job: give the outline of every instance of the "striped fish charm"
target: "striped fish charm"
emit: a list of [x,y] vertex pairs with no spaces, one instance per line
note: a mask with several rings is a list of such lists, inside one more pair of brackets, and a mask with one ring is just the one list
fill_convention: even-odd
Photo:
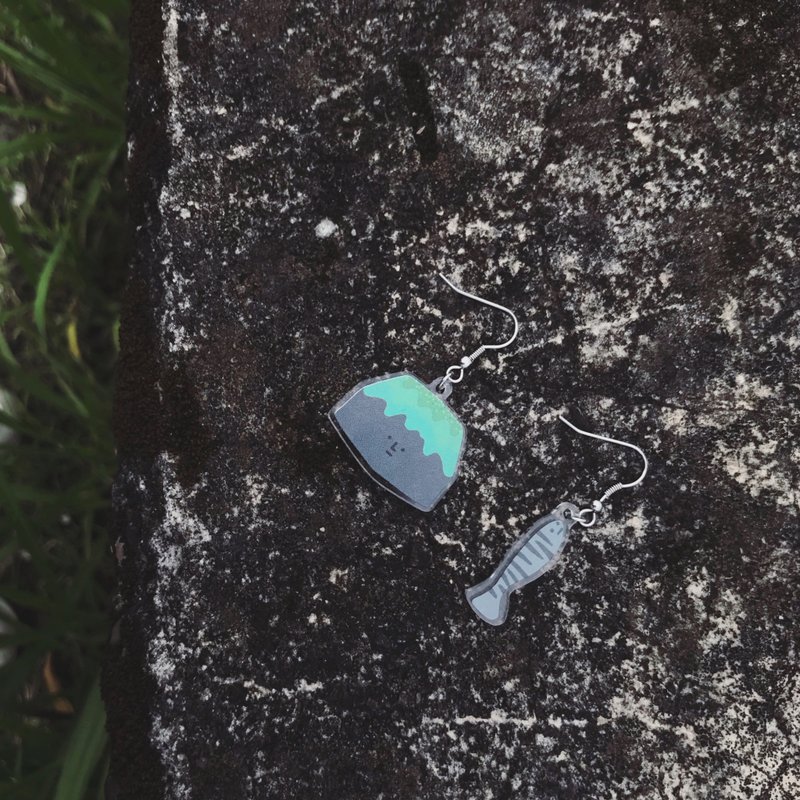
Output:
[[565,546],[571,529],[579,514],[578,508],[571,503],[562,503],[551,513],[537,520],[512,546],[499,565],[488,579],[466,590],[468,603],[480,618],[491,625],[500,626],[507,618],[510,594],[536,580],[557,562]]

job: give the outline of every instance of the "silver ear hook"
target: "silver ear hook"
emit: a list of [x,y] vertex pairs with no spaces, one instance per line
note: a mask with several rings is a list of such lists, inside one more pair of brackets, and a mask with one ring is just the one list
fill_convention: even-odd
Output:
[[471,354],[463,357],[458,365],[450,366],[441,380],[436,383],[441,393],[449,395],[452,390],[452,385],[461,382],[467,369],[487,350],[499,350],[510,346],[515,340],[518,334],[519,324],[516,315],[509,308],[461,289],[441,273],[437,275],[452,289],[458,293],[470,299],[501,311],[510,316],[514,324],[513,334],[504,342],[493,344],[483,344]]
[[603,508],[603,504],[614,494],[623,489],[632,488],[640,484],[648,473],[649,463],[647,457],[641,448],[634,444],[609,437],[584,431],[566,419],[563,415],[559,415],[558,419],[576,432],[584,436],[631,449],[637,452],[643,460],[643,469],[638,478],[628,483],[616,483],[607,490],[599,500],[592,501],[590,508],[582,509],[576,517],[577,521],[585,527],[590,527],[596,523],[598,514]]

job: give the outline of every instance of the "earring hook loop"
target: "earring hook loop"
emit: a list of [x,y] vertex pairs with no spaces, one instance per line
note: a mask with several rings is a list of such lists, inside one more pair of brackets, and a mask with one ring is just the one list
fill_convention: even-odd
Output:
[[583,430],[567,419],[563,415],[559,415],[559,420],[576,432],[581,435],[601,441],[625,447],[637,452],[643,462],[643,468],[639,476],[634,480],[628,483],[618,482],[605,491],[599,500],[592,501],[591,508],[581,510],[576,518],[579,523],[585,527],[591,527],[597,520],[597,515],[602,509],[604,504],[612,495],[621,490],[635,487],[641,484],[648,472],[649,462],[645,453],[640,447],[632,443]]
[[519,322],[514,312],[507,307],[500,304],[466,291],[456,285],[442,273],[438,273],[438,277],[444,281],[449,287],[459,294],[472,300],[501,311],[510,316],[514,324],[513,334],[506,340],[500,343],[482,344],[472,353],[461,358],[459,365],[449,366],[439,384],[440,387],[461,382],[467,369],[487,350],[500,350],[509,346],[516,340],[519,330]]

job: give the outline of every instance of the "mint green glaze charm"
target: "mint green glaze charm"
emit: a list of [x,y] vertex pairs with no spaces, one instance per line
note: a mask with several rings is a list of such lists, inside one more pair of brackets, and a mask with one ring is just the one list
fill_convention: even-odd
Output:
[[464,426],[447,403],[455,385],[461,382],[467,369],[488,350],[502,350],[517,338],[519,323],[513,311],[499,304],[462,290],[440,273],[439,277],[458,294],[507,314],[514,323],[513,333],[507,340],[496,344],[483,344],[446,370],[444,375],[427,385],[411,373],[402,372],[364,381],[347,393],[329,412],[331,422],[361,466],[376,482],[419,510],[431,511],[456,479],[465,443]]
[[456,479],[465,441],[464,426],[446,402],[452,388],[445,383],[445,391],[437,391],[434,387],[441,384],[441,379],[429,386],[407,371],[362,382],[341,399],[329,414],[331,422],[359,463],[377,483],[421,511],[431,511]]

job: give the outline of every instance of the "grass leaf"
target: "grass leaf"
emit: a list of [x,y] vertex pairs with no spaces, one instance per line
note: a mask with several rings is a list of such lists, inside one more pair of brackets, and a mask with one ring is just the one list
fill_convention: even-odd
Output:
[[46,334],[45,305],[53,272],[60,261],[68,240],[68,231],[65,230],[45,263],[37,283],[34,305],[34,320],[41,336],[45,340]]
[[65,112],[60,110],[39,106],[24,105],[17,102],[10,102],[4,98],[0,98],[0,114],[16,119],[24,119],[59,123],[63,122],[66,116]]
[[84,800],[90,782],[102,759],[106,745],[105,713],[100,693],[98,678],[92,686],[79,718],[70,738],[65,755],[63,765],[53,800]]
[[35,282],[37,273],[37,259],[32,250],[26,242],[22,234],[9,198],[5,192],[0,192],[0,227],[16,258],[25,271],[29,281]]
[[112,375],[118,351],[115,340],[126,245],[124,174],[124,103],[127,68],[127,0],[0,0],[0,59],[4,72],[0,111],[4,129],[0,138],[0,503],[0,595],[7,599],[21,621],[0,637],[2,643],[18,645],[14,659],[0,668],[0,800],[87,800],[101,791],[108,760],[97,678],[107,642],[113,563],[109,550],[110,485],[116,467],[110,420]]
[[102,118],[118,121],[122,119],[116,109],[112,109],[76,89],[56,71],[32,57],[12,47],[0,40],[0,56],[8,65],[37,83],[47,90],[53,91],[70,101],[89,109]]

